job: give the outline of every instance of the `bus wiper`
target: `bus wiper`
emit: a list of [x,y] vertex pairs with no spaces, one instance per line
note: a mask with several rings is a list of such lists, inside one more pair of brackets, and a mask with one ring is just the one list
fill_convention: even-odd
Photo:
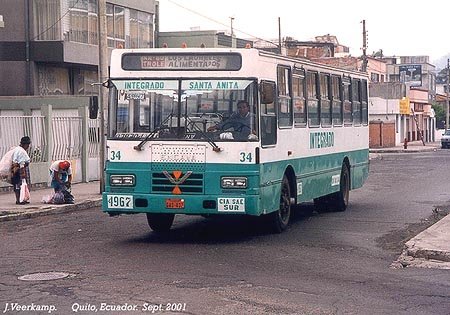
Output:
[[[187,122],[191,123],[192,126],[194,130],[200,132],[200,133],[207,141],[212,147],[214,152],[220,152],[221,150],[221,148],[217,146],[217,145],[209,135],[208,135],[202,130],[198,127],[196,126],[195,122],[190,119],[186,114],[185,117],[185,118]],[[188,125],[187,123],[186,126]]]
[[157,133],[161,130],[165,128],[165,123],[167,123],[169,119],[170,119],[173,117],[173,113],[170,113],[167,117],[166,119],[165,119],[152,131],[136,146],[133,147],[134,150],[141,151],[144,144],[148,141],[154,138]]

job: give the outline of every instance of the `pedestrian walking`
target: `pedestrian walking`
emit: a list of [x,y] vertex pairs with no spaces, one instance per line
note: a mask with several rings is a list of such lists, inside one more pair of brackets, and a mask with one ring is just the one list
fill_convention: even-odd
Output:
[[29,188],[31,184],[29,166],[30,162],[30,158],[26,150],[30,147],[31,140],[27,135],[21,138],[19,146],[15,148],[12,154],[11,179],[11,183],[13,187],[15,194],[16,200],[16,204],[20,204],[23,205],[29,203],[29,201],[20,201],[20,190],[24,179]]

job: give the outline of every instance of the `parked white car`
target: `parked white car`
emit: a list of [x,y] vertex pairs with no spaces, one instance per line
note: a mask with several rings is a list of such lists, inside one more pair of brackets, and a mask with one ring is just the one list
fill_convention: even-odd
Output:
[[442,135],[441,142],[441,147],[444,148],[450,148],[450,129],[449,129],[445,131],[446,132]]

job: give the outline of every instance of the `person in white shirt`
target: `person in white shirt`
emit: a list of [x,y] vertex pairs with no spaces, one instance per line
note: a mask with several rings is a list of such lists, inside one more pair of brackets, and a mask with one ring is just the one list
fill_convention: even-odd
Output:
[[29,168],[30,158],[26,150],[30,147],[31,139],[27,136],[21,137],[20,145],[13,150],[12,156],[11,179],[11,183],[13,187],[15,194],[16,200],[16,204],[25,204],[29,203],[28,201],[20,202],[20,188],[22,183],[22,179],[26,180],[29,188],[31,183],[30,179],[30,175]]
[[50,172],[52,180],[51,183],[51,187],[53,187],[55,192],[62,191],[65,187],[70,188],[72,179],[72,170],[70,162],[66,160],[59,160],[52,163],[50,167]]

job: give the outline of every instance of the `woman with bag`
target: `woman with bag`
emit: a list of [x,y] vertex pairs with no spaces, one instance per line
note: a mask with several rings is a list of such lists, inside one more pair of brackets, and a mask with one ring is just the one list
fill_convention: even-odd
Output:
[[[21,137],[20,145],[14,149],[12,155],[11,180],[11,184],[13,185],[16,198],[16,204],[20,204],[23,205],[29,203],[30,196],[29,192],[30,178],[29,165],[30,161],[30,157],[26,151],[30,147],[31,139],[27,136]],[[21,187],[22,189],[22,195],[21,192]]]

